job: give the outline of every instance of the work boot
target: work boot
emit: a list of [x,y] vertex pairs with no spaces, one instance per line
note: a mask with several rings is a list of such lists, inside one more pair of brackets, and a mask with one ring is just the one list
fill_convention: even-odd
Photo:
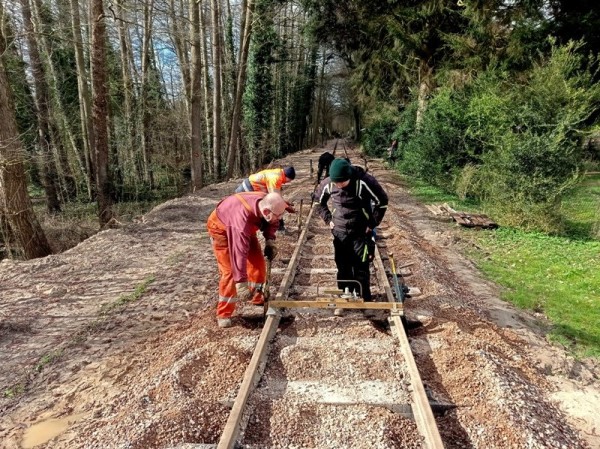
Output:
[[232,326],[232,322],[231,318],[218,318],[217,321],[218,327],[221,328],[228,328]]
[[255,293],[251,301],[250,300],[250,304],[257,306],[263,306],[264,304],[264,297],[263,292],[259,291]]
[[344,315],[344,309],[340,308],[336,308],[334,311],[334,315],[340,317]]

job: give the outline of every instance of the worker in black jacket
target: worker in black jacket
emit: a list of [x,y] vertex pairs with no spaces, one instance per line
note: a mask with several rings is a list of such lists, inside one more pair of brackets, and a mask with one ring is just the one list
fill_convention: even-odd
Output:
[[[373,231],[381,222],[387,209],[388,196],[376,179],[360,167],[353,166],[345,159],[337,158],[331,164],[328,177],[321,182],[315,193],[316,210],[332,231],[337,270],[338,288],[342,290],[356,291],[357,295],[362,293],[362,298],[366,301],[371,301],[369,262],[373,259],[375,246]],[[360,282],[361,293],[356,282],[342,282],[345,280],[351,280]],[[343,313],[343,309],[336,309],[335,314],[339,316]],[[332,210],[327,206],[330,198],[332,203]]]
[[329,176],[329,169],[331,164],[335,157],[332,153],[327,151],[322,153],[318,160],[317,184],[319,184],[324,173],[325,177]]

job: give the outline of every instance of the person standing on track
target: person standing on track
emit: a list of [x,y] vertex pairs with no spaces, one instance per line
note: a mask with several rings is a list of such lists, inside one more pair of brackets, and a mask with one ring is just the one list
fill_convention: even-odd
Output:
[[387,156],[388,162],[393,166],[398,156],[398,141],[397,139],[393,139],[390,146],[387,151]]
[[[261,306],[264,302],[262,288],[266,279],[266,266],[264,257],[272,260],[277,252],[275,237],[279,221],[288,206],[280,193],[244,192],[234,194],[222,200],[208,218],[207,227],[217,261],[220,274],[219,287],[219,297],[217,307],[217,323],[219,327],[226,328],[231,327],[232,323],[231,317],[235,310],[237,301],[249,301],[253,304]],[[265,239],[265,247],[263,253],[257,237],[257,231],[261,231]]]
[[[330,228],[333,235],[333,241],[338,284],[339,289],[359,292],[357,283],[344,281],[358,281],[362,290],[362,298],[366,301],[371,301],[370,278],[369,265],[374,256],[375,244],[373,237],[373,231],[381,222],[387,209],[388,196],[376,179],[361,167],[353,166],[345,159],[337,158],[331,164],[328,177],[321,182],[315,194],[316,211]],[[343,315],[343,309],[336,309],[334,313],[338,316]],[[327,206],[330,198],[332,203],[332,210]],[[365,315],[372,315],[371,310],[365,310]]]
[[329,169],[331,164],[335,157],[332,153],[327,151],[322,153],[318,160],[318,164],[317,179],[316,184],[320,184],[323,173],[327,178],[329,175]]

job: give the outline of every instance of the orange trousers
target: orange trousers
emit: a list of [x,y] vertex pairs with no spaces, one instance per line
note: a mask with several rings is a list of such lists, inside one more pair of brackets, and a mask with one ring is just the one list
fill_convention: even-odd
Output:
[[[235,283],[232,275],[231,264],[231,257],[226,232],[226,227],[218,218],[214,210],[207,220],[207,227],[212,243],[214,253],[217,261],[220,274],[219,287],[219,295],[217,307],[217,318],[227,318],[231,317],[235,310],[238,301]],[[247,272],[249,289],[256,292],[252,300],[253,304],[260,304],[264,301],[262,293],[262,287],[266,279],[266,265],[257,236],[254,233],[250,238],[249,248],[247,262]]]

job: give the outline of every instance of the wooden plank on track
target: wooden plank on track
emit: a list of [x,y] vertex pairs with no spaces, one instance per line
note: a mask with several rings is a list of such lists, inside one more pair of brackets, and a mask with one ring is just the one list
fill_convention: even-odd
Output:
[[[318,274],[337,274],[337,268],[311,268],[307,269],[300,269],[297,274],[307,274],[311,275]],[[271,273],[276,274],[282,274],[286,272],[287,268],[276,268],[271,270]]]
[[[243,412],[249,397],[262,375],[270,347],[270,343],[278,327],[280,319],[280,315],[268,315],[264,326],[249,364],[246,370],[238,393],[216,449],[233,449],[239,434]],[[301,248],[306,239],[308,226],[305,226],[301,233],[294,252],[290,261],[287,272],[284,276],[276,297],[278,299],[283,299],[286,291],[293,280],[295,271],[299,261],[300,248]],[[305,223],[309,223],[314,211],[312,206]]]
[[417,427],[425,440],[425,447],[428,449],[445,449],[430,405],[411,351],[409,342],[402,324],[401,318],[397,316],[391,316],[389,319],[393,333],[400,342],[400,349],[403,354],[411,380],[413,400],[415,404],[413,411],[414,416]]
[[336,308],[345,309],[396,310],[401,313],[403,307],[402,303],[398,302],[391,303],[387,302],[375,302],[353,301],[346,301],[339,299],[334,299],[330,300],[324,299],[317,299],[315,300],[280,300],[269,301],[269,306],[279,308]]
[[334,260],[334,258],[333,251],[332,253],[319,255],[314,255],[310,254],[302,255],[299,257],[306,258],[307,258],[315,260],[325,259],[330,260]]

